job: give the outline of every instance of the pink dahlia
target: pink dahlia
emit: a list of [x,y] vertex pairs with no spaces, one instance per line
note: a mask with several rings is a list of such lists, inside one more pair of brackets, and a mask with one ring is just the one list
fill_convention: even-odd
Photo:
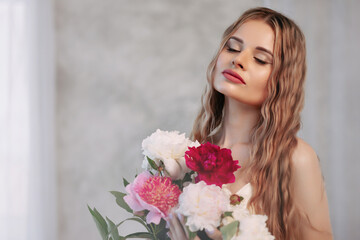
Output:
[[161,218],[166,219],[172,208],[178,204],[179,196],[181,192],[178,186],[172,183],[171,178],[167,177],[155,176],[152,175],[148,172],[143,172],[135,178],[134,182],[127,185],[126,190],[129,194],[124,197],[125,202],[127,203],[132,210],[136,211],[149,210],[149,212],[146,218],[147,223],[152,223],[159,224]]
[[186,163],[187,167],[194,171],[198,173],[198,175],[195,180],[198,182],[202,180],[206,182],[207,185],[214,184],[220,187],[224,184],[234,182],[235,180],[234,172],[240,167],[238,164],[238,160],[233,160],[230,149],[222,148],[216,145],[206,142],[208,143],[202,144],[198,147],[189,147],[189,150],[185,154]]

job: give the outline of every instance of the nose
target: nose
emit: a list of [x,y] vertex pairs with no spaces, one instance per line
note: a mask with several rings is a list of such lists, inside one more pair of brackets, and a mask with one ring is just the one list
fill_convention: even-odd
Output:
[[239,54],[234,55],[234,57],[232,61],[232,63],[235,67],[239,67],[244,70],[246,70],[248,58],[247,53],[248,52],[244,50],[238,53]]

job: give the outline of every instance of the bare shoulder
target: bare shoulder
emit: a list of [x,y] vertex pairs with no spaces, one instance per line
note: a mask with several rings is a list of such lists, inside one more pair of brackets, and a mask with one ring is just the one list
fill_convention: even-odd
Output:
[[[305,204],[311,204],[308,200],[315,200],[319,201],[322,196],[324,192],[324,186],[322,174],[317,154],[311,146],[302,139],[298,138],[298,142],[293,153],[292,158],[292,164],[293,168],[292,172],[293,182],[295,189],[295,194],[300,195],[296,198],[300,200],[301,205],[306,205],[302,207],[312,207]],[[309,199],[308,195],[309,196],[314,196],[313,198]]]
[[300,138],[297,138],[297,142],[298,142],[293,153],[292,160],[292,161],[294,168],[312,167],[317,166],[315,167],[320,167],[319,164],[318,157],[315,151],[310,145]]
[[312,147],[302,139],[298,138],[298,143],[292,155],[292,164],[293,168],[292,172],[294,192],[294,201],[302,212],[307,216],[312,226],[321,231],[319,232],[314,230],[309,227],[304,227],[303,232],[307,239],[331,239],[331,228],[327,197],[320,165],[318,157],[316,153]]

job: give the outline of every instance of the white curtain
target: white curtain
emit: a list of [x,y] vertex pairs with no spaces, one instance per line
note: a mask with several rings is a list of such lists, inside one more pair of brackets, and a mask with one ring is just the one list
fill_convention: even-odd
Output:
[[44,0],[0,0],[0,240],[16,240],[20,239],[35,240],[56,239],[56,179],[54,145],[54,95],[53,12],[52,1]]

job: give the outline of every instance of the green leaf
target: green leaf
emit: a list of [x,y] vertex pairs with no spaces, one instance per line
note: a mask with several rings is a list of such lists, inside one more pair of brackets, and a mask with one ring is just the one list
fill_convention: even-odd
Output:
[[182,180],[172,180],[172,183],[177,185],[178,186],[181,191],[183,187],[183,183]]
[[226,212],[225,211],[223,215],[226,217],[228,216],[232,217],[232,212],[230,211]]
[[132,217],[134,218],[129,218],[125,220],[124,220],[117,225],[118,226],[120,226],[123,222],[127,221],[131,221],[129,220],[139,222],[141,224],[149,231],[150,231],[149,227],[147,226],[145,222],[141,219],[136,217]]
[[194,232],[189,231],[188,234],[189,232],[189,239],[192,240],[198,235],[196,234],[198,233]]
[[160,173],[160,175],[162,170],[164,172],[168,175],[166,176],[171,176],[171,175],[167,170],[165,167],[165,165],[163,161],[161,159],[160,162],[160,168],[159,166],[158,170]]
[[120,192],[115,191],[111,191],[112,194],[116,197],[116,201],[118,205],[130,213],[133,213],[133,211],[129,206],[124,200],[123,198],[124,198],[127,194]]
[[190,181],[191,183],[192,180],[191,175],[194,174],[194,171],[192,171],[190,172],[185,174],[184,179],[181,181],[185,182]]
[[159,229],[159,230],[156,234],[157,239],[166,240],[170,240],[169,236],[167,234],[169,230],[170,229],[164,228],[163,229]]
[[197,236],[197,232],[193,232],[188,228],[190,227],[186,226],[187,231],[189,235],[189,239],[192,240]]
[[123,179],[123,184],[125,188],[129,183],[124,177]]
[[150,224],[154,227],[154,234],[156,235],[157,239],[166,240],[166,239],[170,239],[167,234],[167,232],[170,230],[166,228],[166,221],[163,219],[162,218],[160,222],[158,225],[152,224],[154,223]]
[[[146,224],[143,220],[137,217],[132,217],[134,218],[129,218],[122,221],[119,224],[115,225],[110,219],[106,218],[109,224],[108,229],[109,229],[109,233],[108,234],[111,240],[116,240],[120,239],[121,240],[125,240],[126,238],[135,238],[130,234],[128,235],[124,237],[120,236],[119,235],[117,229],[117,228],[125,222],[128,221],[135,221],[140,223],[141,224],[150,232],[150,230]],[[153,235],[149,233],[151,235],[151,239]],[[108,239],[107,237],[106,240]],[[130,237],[128,236],[130,235]],[[120,238],[117,238],[118,237]]]
[[107,240],[108,238],[107,239],[108,232],[107,228],[108,228],[105,220],[98,211],[97,211],[95,207],[93,211],[88,205],[88,208],[91,214],[92,215],[95,222],[98,230],[103,240]]
[[155,170],[158,171],[158,167],[155,162],[155,161],[151,159],[148,157],[146,157],[150,166]]
[[190,179],[188,178],[192,179],[191,178],[189,173],[185,173],[184,177],[183,177],[182,181],[185,182],[188,180]]
[[234,221],[220,228],[220,230],[222,234],[223,240],[230,240],[236,233],[238,229],[239,225],[239,221]]
[[109,231],[108,235],[114,240],[125,240],[125,238],[119,235],[117,227],[110,219],[106,217],[106,220],[108,224],[108,233]]
[[145,232],[136,232],[138,233],[133,233],[126,236],[125,235],[125,239],[132,238],[147,238],[154,239],[154,237],[151,233]]

